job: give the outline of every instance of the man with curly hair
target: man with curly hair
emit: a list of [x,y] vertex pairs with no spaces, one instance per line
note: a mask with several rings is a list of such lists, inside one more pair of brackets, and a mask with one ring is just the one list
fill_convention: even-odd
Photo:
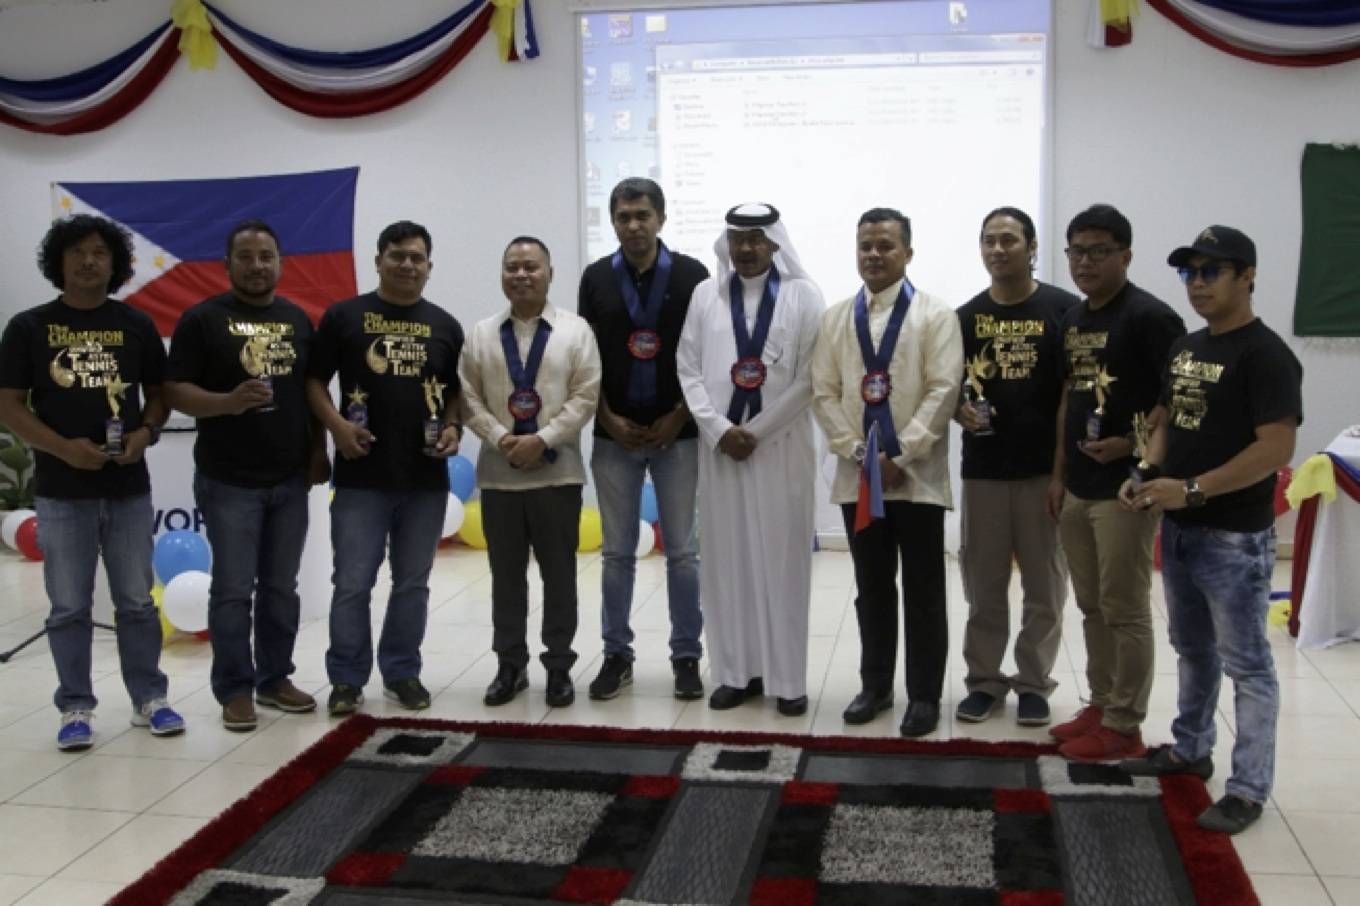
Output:
[[166,355],[156,327],[147,315],[108,297],[132,277],[131,237],[118,225],[99,217],[81,215],[54,223],[40,246],[39,269],[60,292],[55,300],[19,313],[9,322],[0,341],[0,421],[36,451],[38,539],[44,556],[44,581],[52,608],[45,625],[59,681],[54,700],[63,717],[56,742],[62,751],[88,750],[93,742],[91,723],[97,702],[91,683],[92,604],[95,570],[102,555],[114,606],[122,676],[133,705],[132,723],[160,737],[183,733],[185,722],[167,703],[168,680],[158,666],[163,631],[152,598],[153,512],[144,450],[156,442],[168,413],[161,394]]

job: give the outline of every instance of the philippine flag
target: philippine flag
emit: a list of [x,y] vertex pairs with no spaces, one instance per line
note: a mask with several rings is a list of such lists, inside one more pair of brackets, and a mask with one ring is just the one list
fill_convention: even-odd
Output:
[[284,264],[277,292],[303,307],[315,323],[330,304],[357,294],[352,245],[354,206],[358,167],[308,173],[221,179],[123,182],[64,182],[52,184],[54,213],[58,218],[83,213],[105,217],[126,226],[134,238],[134,276],[117,296],[154,318],[162,336],[170,337],[182,312],[203,299],[230,290],[224,265],[226,233],[247,218],[267,222],[279,237]]
[[870,526],[874,520],[885,518],[885,510],[880,464],[879,463],[878,422],[874,421],[871,425],[867,435],[865,458],[860,470],[858,495],[853,530],[857,534]]

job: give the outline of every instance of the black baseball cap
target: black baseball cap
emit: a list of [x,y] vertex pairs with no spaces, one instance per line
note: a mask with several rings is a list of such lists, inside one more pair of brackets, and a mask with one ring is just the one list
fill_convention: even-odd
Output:
[[1235,261],[1246,267],[1254,267],[1257,262],[1256,248],[1254,242],[1244,233],[1231,227],[1220,225],[1211,225],[1200,232],[1191,245],[1175,249],[1168,257],[1168,264],[1174,267],[1185,266],[1194,255],[1203,255],[1212,259]]

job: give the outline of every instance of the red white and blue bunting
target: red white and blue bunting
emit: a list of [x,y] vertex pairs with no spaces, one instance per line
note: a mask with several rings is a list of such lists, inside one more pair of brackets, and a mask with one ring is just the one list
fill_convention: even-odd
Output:
[[503,60],[529,60],[539,55],[529,0],[469,0],[446,18],[410,38],[374,49],[348,52],[315,51],[283,44],[249,29],[200,0],[174,0],[172,19],[123,52],[84,70],[52,79],[20,80],[0,77],[0,122],[33,132],[67,135],[96,131],[114,123],[142,103],[164,78],[182,51],[194,68],[213,68],[219,44],[246,74],[276,100],[297,111],[317,117],[355,117],[393,108],[423,93],[462,61],[488,31],[495,34]]
[[[1360,0],[1147,0],[1149,5],[1196,38],[1218,50],[1255,62],[1294,67],[1324,66],[1360,58]],[[1092,0],[1088,40],[1095,46],[1117,46],[1129,43],[1132,37],[1132,21],[1136,13],[1135,0]]]
[[1149,4],[1186,31],[1219,50],[1251,61],[1291,67],[1314,67],[1360,59],[1360,3],[1343,0],[1212,0],[1206,3],[1187,0],[1148,0]]

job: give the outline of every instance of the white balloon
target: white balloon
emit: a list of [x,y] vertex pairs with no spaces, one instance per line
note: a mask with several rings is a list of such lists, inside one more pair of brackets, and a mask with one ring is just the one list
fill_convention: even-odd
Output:
[[636,557],[641,558],[647,556],[653,551],[655,544],[655,533],[652,524],[645,521],[641,521],[639,527],[638,541],[636,551]]
[[113,623],[115,618],[115,610],[112,600],[111,591],[105,566],[101,558],[95,565],[95,579],[92,602],[92,620],[108,624]]
[[36,516],[35,510],[27,509],[19,509],[11,512],[5,516],[0,526],[0,535],[7,546],[13,549],[17,549],[16,540],[17,531],[28,518]]
[[446,539],[452,538],[460,529],[463,523],[465,514],[463,502],[451,492],[448,499],[441,538]]
[[211,578],[210,573],[199,571],[186,571],[174,577],[165,587],[163,601],[164,615],[174,627],[185,632],[198,632],[208,628],[208,609]]

